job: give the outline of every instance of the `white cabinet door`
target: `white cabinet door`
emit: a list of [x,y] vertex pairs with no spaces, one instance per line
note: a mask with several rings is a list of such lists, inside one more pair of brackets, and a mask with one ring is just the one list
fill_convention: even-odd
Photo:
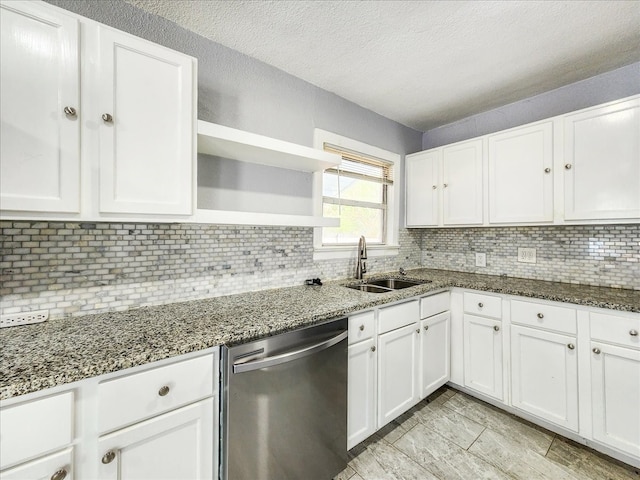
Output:
[[100,49],[101,63],[99,93],[100,115],[104,117],[96,119],[100,126],[100,213],[165,214],[191,214],[192,210],[194,121],[193,98],[193,67],[191,58],[147,41],[106,28],[100,28]]
[[[79,32],[78,21],[36,2],[3,2],[0,6],[1,29],[0,98],[0,206],[1,210],[77,213],[80,207],[80,197],[79,84]],[[65,108],[73,109],[69,115],[65,114]]]
[[464,318],[464,380],[465,386],[498,399],[503,400],[503,380],[502,337],[501,322],[496,320],[488,319],[466,314]]
[[74,476],[72,466],[73,462],[72,455],[72,449],[70,448],[63,451],[25,463],[17,467],[0,472],[0,480],[23,480],[27,479],[32,480],[73,480]]
[[512,325],[511,330],[511,391],[512,405],[558,425],[578,432],[578,389],[576,339],[569,336]]
[[552,121],[540,124],[511,130],[488,137],[489,179],[489,223],[553,222],[553,154]]
[[137,424],[100,438],[99,443],[99,453],[102,459],[99,463],[99,478],[113,480],[154,480],[158,479],[173,480],[204,480],[213,478],[214,450],[214,404],[211,398]]
[[445,225],[470,224],[483,224],[483,207],[482,138],[469,141],[449,146],[443,148],[443,221]]
[[405,160],[406,164],[406,227],[419,226],[438,226],[440,204],[438,200],[442,183],[439,176],[439,167],[441,155],[441,149],[424,152],[413,155],[408,155]]
[[376,430],[376,417],[375,413],[376,401],[376,368],[377,358],[375,337],[370,339],[348,346],[348,397],[347,448],[350,449],[373,434]]
[[449,312],[444,312],[421,321],[420,348],[420,399],[425,398],[447,382],[450,374],[450,316]]
[[418,364],[419,332],[419,323],[414,323],[389,332],[379,336],[378,341],[379,354],[378,359],[378,420],[377,429],[382,427],[413,406],[418,400],[418,377],[417,372]]
[[613,346],[603,343],[591,342],[592,421],[594,439],[611,446],[636,457],[640,457],[640,351]]
[[564,120],[565,149],[564,160],[565,218],[569,220],[612,219],[625,219],[640,218],[640,99],[634,99],[566,116]]

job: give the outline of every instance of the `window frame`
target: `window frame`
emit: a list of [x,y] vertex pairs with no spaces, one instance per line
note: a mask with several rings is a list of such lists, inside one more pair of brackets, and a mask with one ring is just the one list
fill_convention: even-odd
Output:
[[[390,256],[398,254],[399,248],[398,240],[399,228],[400,187],[398,183],[400,177],[402,156],[398,154],[340,135],[317,128],[314,131],[314,148],[324,150],[325,143],[347,150],[360,153],[364,156],[369,156],[381,159],[391,164],[394,170],[394,183],[387,186],[387,200],[386,223],[383,228],[386,232],[386,244],[377,244],[367,245],[368,257]],[[314,260],[356,258],[357,245],[322,245],[322,227],[315,227],[314,232]],[[314,214],[322,217],[323,207],[323,172],[315,172],[313,180]]]

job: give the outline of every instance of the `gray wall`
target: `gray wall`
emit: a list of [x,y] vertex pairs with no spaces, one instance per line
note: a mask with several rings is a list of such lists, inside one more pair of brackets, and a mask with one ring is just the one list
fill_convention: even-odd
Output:
[[599,104],[640,93],[640,63],[635,63],[624,67],[532,97],[481,113],[466,118],[428,131],[423,134],[422,150],[429,149],[491,133]]

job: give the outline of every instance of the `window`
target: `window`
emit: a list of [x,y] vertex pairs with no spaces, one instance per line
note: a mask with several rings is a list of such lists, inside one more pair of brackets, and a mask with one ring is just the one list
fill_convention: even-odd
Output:
[[340,218],[340,227],[317,227],[314,232],[314,260],[350,258],[355,256],[357,243],[360,236],[364,235],[367,241],[369,257],[398,255],[399,186],[394,181],[394,174],[400,171],[401,155],[320,129],[314,129],[314,144],[316,148],[339,154],[342,158],[341,165],[314,175],[314,185],[315,211],[317,215]]
[[352,245],[357,243],[360,236],[364,235],[370,245],[387,243],[386,229],[388,189],[393,183],[393,164],[325,143],[323,150],[342,155],[342,165],[326,170],[323,175],[323,216],[341,218],[340,227],[324,227],[322,231],[322,245]]

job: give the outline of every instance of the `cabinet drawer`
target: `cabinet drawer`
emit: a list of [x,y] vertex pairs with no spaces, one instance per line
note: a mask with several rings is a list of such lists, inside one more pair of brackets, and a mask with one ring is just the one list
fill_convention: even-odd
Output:
[[103,433],[156,415],[209,396],[213,395],[214,374],[217,370],[217,357],[211,354],[200,357],[130,375],[101,383],[98,388],[99,405],[98,432]]
[[348,337],[348,344],[350,345],[372,337],[375,332],[375,311],[370,311],[368,312],[360,313],[349,316]]
[[501,298],[499,297],[483,294],[464,292],[464,296],[463,303],[465,312],[473,314],[497,319],[501,319],[502,315],[501,308]]
[[403,303],[380,309],[378,315],[378,334],[382,334],[410,324],[418,321],[420,313],[419,302],[418,300]]
[[572,334],[577,334],[576,313],[574,309],[529,302],[513,300],[511,303],[511,322],[517,324],[541,328],[558,332]]
[[73,438],[73,392],[67,392],[57,395],[3,408],[0,412],[0,468],[4,468],[22,461],[60,448],[70,444]]
[[0,480],[48,479],[55,478],[54,476],[58,471],[62,477],[64,470],[64,480],[73,480],[74,477],[72,465],[72,449],[70,448],[45,457],[40,457],[35,460],[22,464],[14,468],[2,471],[0,475]]
[[444,292],[433,296],[423,297],[420,301],[420,318],[423,319],[441,313],[450,309],[450,301],[449,292]]
[[591,339],[600,341],[613,343],[634,348],[640,348],[640,315],[627,317],[590,312],[590,323]]

